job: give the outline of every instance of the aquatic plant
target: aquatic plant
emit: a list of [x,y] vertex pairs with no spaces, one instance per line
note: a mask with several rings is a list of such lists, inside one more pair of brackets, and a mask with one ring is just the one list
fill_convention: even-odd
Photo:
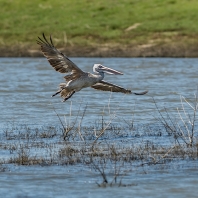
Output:
[[[122,186],[136,184],[124,184],[123,179],[127,173],[141,168],[145,171],[144,167],[158,165],[162,168],[171,162],[183,160],[193,160],[198,158],[197,127],[198,92],[197,92],[193,101],[180,95],[181,108],[176,108],[176,114],[169,113],[167,108],[160,109],[154,98],[153,99],[159,116],[155,118],[160,124],[159,129],[148,125],[135,125],[134,110],[132,113],[132,119],[128,121],[118,115],[119,104],[112,111],[110,100],[107,106],[103,108],[101,118],[91,126],[84,126],[83,122],[86,117],[86,112],[89,107],[86,103],[82,108],[81,103],[77,112],[72,112],[72,102],[70,103],[69,116],[60,116],[55,108],[52,107],[60,122],[60,126],[52,126],[36,128],[32,128],[26,125],[18,126],[14,125],[10,128],[5,129],[1,136],[0,150],[6,157],[0,159],[0,171],[6,170],[5,165],[10,164],[27,165],[25,166],[36,165],[46,166],[53,165],[72,165],[81,164],[89,167],[93,171],[99,173],[100,178],[102,178],[102,182],[96,182],[99,187]],[[119,120],[119,125],[115,124],[114,119]]]
[[195,95],[195,96],[193,100],[194,101],[186,99],[184,96],[180,96],[180,100],[181,108],[176,107],[177,113],[178,114],[173,114],[175,115],[169,113],[166,107],[164,107],[164,113],[161,112],[154,98],[153,99],[154,102],[157,110],[160,116],[157,118],[162,124],[165,128],[168,134],[173,136],[175,140],[175,142],[179,144],[179,146],[182,142],[184,143],[189,147],[191,147],[196,146],[198,142],[197,121],[198,101],[198,88]]

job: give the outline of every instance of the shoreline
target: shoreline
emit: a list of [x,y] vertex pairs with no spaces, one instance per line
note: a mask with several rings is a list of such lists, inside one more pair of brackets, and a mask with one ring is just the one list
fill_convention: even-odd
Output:
[[[58,49],[69,57],[179,57],[177,58],[187,57],[191,58],[194,57],[198,57],[198,45],[194,44],[195,45],[173,44],[167,44],[157,45],[145,44],[143,45],[124,46],[122,45],[111,45],[89,46],[75,46],[57,47]],[[0,47],[0,57],[43,57],[43,55],[38,47],[31,47],[27,45],[18,45],[13,47],[6,46]]]

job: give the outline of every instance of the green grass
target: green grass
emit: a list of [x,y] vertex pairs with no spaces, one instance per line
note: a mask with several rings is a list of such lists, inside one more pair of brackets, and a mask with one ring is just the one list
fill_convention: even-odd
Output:
[[[0,0],[0,45],[27,44],[36,45],[35,42],[37,36],[44,32],[48,35],[52,34],[55,39],[55,43],[61,46],[63,41],[70,43],[72,45],[91,45],[108,43],[115,44],[136,44],[147,43],[151,40],[162,41],[167,38],[171,40],[185,38],[185,40],[197,38],[198,34],[198,0],[107,0],[99,0],[95,1],[91,0],[35,0],[31,1],[17,0]],[[129,27],[136,23],[141,23],[138,27],[129,31],[124,31]]]

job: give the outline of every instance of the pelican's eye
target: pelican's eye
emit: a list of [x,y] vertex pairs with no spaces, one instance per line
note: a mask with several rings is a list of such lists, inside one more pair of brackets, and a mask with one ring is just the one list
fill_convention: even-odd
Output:
[[99,65],[98,68],[101,69],[102,67],[102,65]]

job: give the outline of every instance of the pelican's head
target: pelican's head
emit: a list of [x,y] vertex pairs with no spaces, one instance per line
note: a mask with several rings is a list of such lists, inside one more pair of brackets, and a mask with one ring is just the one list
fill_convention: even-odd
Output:
[[124,74],[120,72],[110,68],[104,66],[100,64],[94,64],[93,68],[93,72],[98,73],[104,73],[104,72],[108,74],[122,75]]

